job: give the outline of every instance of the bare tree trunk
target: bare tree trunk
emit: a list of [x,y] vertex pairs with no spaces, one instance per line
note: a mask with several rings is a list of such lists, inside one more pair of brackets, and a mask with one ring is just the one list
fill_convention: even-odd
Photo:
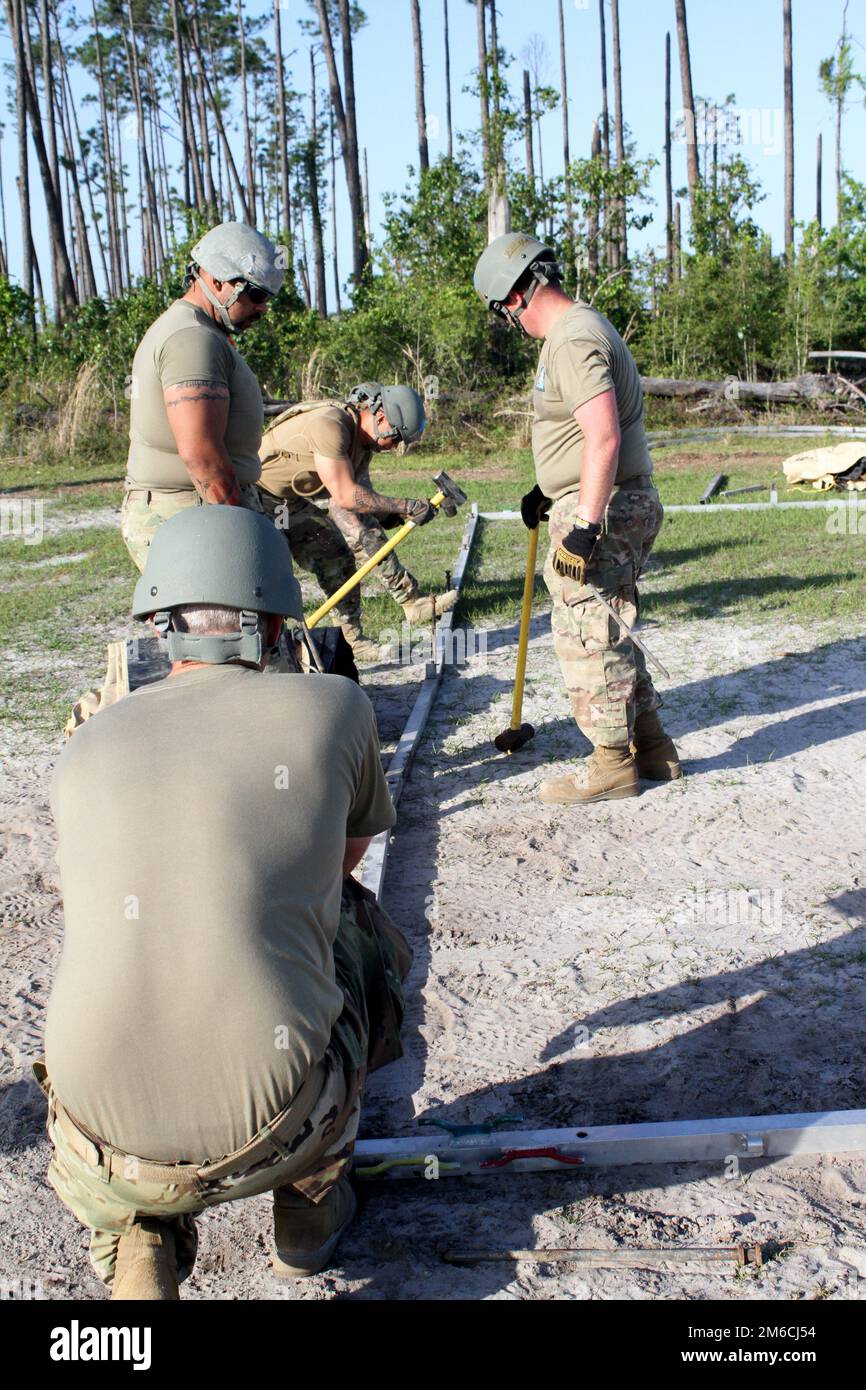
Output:
[[274,0],[274,35],[277,91],[277,139],[280,167],[281,206],[280,210],[281,222],[281,233],[287,245],[291,247],[291,204],[289,184],[288,142],[285,88],[280,17],[280,0]]
[[127,0],[126,10],[129,32],[126,41],[130,76],[137,119],[141,162],[147,206],[145,218],[148,229],[148,239],[151,250],[151,274],[157,274],[165,259],[159,222],[156,192],[149,158],[147,134],[138,60],[137,39],[134,24],[131,0]]
[[242,0],[237,0],[238,31],[241,63],[241,91],[242,123],[245,158],[245,176],[247,191],[247,199],[252,219],[255,224],[255,180],[248,112],[245,33],[242,9]]
[[[614,94],[616,129],[616,148],[617,166],[621,172],[625,161],[624,126],[623,119],[621,55],[618,0],[611,0],[612,24]],[[624,196],[617,198],[616,208],[619,232],[616,248],[617,253],[616,260],[617,265],[625,265],[627,261],[627,210]]]
[[297,216],[293,224],[298,230],[301,253],[298,259],[298,272],[301,284],[302,292],[306,307],[309,311],[313,306],[310,279],[308,271],[308,263],[304,216],[303,211],[303,199],[300,186],[296,185]]
[[599,0],[601,81],[602,103],[601,138],[605,169],[610,169],[610,147],[606,49],[606,34],[604,0]]
[[34,295],[34,270],[33,245],[30,215],[30,204],[27,113],[24,89],[24,60],[20,21],[20,6],[24,0],[13,0],[6,5],[7,19],[15,53],[16,87],[16,106],[19,160],[17,182],[21,220],[22,258],[22,289],[32,301]]
[[785,250],[789,260],[793,251],[794,229],[794,143],[792,56],[792,29],[791,0],[783,0],[785,139]]
[[[599,271],[599,244],[600,212],[599,199],[593,198],[590,205],[587,228],[588,245],[587,250],[587,265],[590,282],[594,285],[597,280]],[[595,161],[599,160],[601,155],[601,139],[598,119],[593,124],[591,147],[591,159]]]
[[490,188],[490,167],[491,163],[490,140],[490,118],[487,41],[486,34],[486,0],[476,0],[476,22],[478,53],[482,158],[485,192],[489,198]]
[[177,11],[177,0],[169,0],[169,9],[171,18],[177,86],[177,101],[181,146],[181,164],[183,179],[184,208],[189,208],[191,195],[189,149],[186,119],[186,77]]
[[523,69],[524,128],[525,140],[525,151],[527,175],[533,194],[535,191],[535,180],[533,146],[533,117],[531,99],[530,76],[528,69]]
[[235,186],[244,220],[249,224],[255,220],[247,201],[246,191],[240,179],[225,129],[219,106],[209,80],[196,29],[193,38],[203,89],[211,108],[228,171]]
[[27,12],[24,0],[18,0],[13,11],[14,0],[3,0],[9,29],[15,43],[16,59],[16,75],[20,67],[24,100],[30,125],[31,134],[39,165],[51,241],[58,258],[58,295],[62,314],[75,307],[77,298],[72,268],[65,239],[60,191],[55,188],[43,131],[35,86],[28,69],[32,70],[32,62]]
[[8,278],[10,274],[10,269],[8,257],[8,242],[2,164],[2,148],[0,148],[0,274]]
[[666,283],[670,287],[674,276],[672,169],[671,126],[671,55],[670,32],[665,35],[665,144],[664,148],[666,211]]
[[109,259],[111,271],[108,287],[109,295],[114,298],[119,294],[122,282],[120,243],[117,214],[116,193],[105,89],[105,77],[102,57],[100,33],[96,16],[95,0],[92,0],[93,27],[97,67],[100,113],[103,146],[104,182],[104,193],[108,231]]
[[488,57],[491,76],[492,102],[492,112],[489,128],[489,141],[491,164],[491,176],[488,206],[488,240],[511,230],[510,206],[507,194],[507,175],[505,159],[505,131],[501,111],[498,38],[495,0],[490,0],[490,41]]
[[817,139],[816,180],[816,220],[819,227],[822,227],[822,136],[819,132]]
[[449,160],[453,158],[453,141],[452,118],[450,60],[449,22],[448,17],[448,0],[443,0],[444,18],[444,48],[445,70],[446,106],[447,134],[447,151]]
[[194,8],[192,15],[190,34],[198,65],[198,79],[196,83],[196,99],[198,114],[205,200],[206,206],[212,215],[216,209],[216,196],[214,184],[209,130],[207,116],[207,104],[204,81],[205,76],[201,50],[197,13]]
[[336,171],[335,148],[335,128],[333,108],[330,108],[329,116],[330,142],[330,200],[332,239],[332,254],[336,312],[339,316],[341,309],[340,280],[338,262],[338,245],[336,207]]
[[123,265],[123,274],[122,285],[129,289],[132,283],[129,243],[129,223],[126,199],[126,185],[125,170],[121,150],[120,117],[120,102],[116,79],[112,77],[112,106],[114,114],[114,151],[112,162],[118,173],[119,204],[119,220]]
[[353,251],[353,278],[356,286],[365,279],[369,258],[367,236],[365,232],[363,201],[355,113],[354,84],[349,7],[348,0],[339,0],[345,94],[345,104],[337,70],[326,0],[315,0],[316,9],[329,78],[330,97],[342,149],[351,212]]
[[414,53],[415,77],[416,119],[418,129],[419,169],[422,174],[429,168],[429,157],[426,122],[422,36],[419,0],[410,0]]
[[565,256],[563,269],[567,280],[573,277],[575,257],[574,252],[574,226],[570,161],[567,74],[563,5],[562,0],[558,0],[558,11],[561,87],[564,182],[566,221]]
[[368,159],[366,146],[364,147],[363,156],[363,198],[364,220],[367,241],[369,242],[371,238],[370,202],[369,185]]
[[321,319],[327,318],[327,302],[326,279],[322,224],[318,184],[318,129],[314,46],[310,46],[311,86],[311,113],[310,136],[307,149],[307,161],[312,232],[316,311]]
[[[77,138],[78,154],[73,136],[73,116],[75,136],[78,137],[77,118],[69,89],[68,72],[60,38],[56,4],[51,0],[51,16],[54,20],[60,76],[59,91],[59,110],[61,130],[63,136],[65,159],[71,177],[76,213],[83,294],[79,290],[79,298],[88,299],[97,297],[98,292],[90,245],[88,229],[81,196],[81,180],[79,176],[80,138]],[[98,224],[94,221],[94,228],[106,283],[108,279],[104,252],[98,232]],[[81,161],[90,201],[91,217],[95,217],[92,189],[85,169]]]
[[685,0],[675,0],[683,106],[686,129],[687,173],[691,215],[695,218],[695,200],[700,181],[697,152],[694,103]]
[[675,205],[674,220],[674,252],[675,278],[679,281],[682,277],[681,221],[681,206],[678,199]]
[[[55,101],[52,56],[52,47],[47,0],[39,0],[39,28],[43,90],[45,106],[45,126],[48,161],[62,226],[71,225],[65,222],[62,202],[55,119]],[[62,320],[61,293],[61,272],[58,248],[52,242],[52,275],[54,291],[54,320],[59,324]]]

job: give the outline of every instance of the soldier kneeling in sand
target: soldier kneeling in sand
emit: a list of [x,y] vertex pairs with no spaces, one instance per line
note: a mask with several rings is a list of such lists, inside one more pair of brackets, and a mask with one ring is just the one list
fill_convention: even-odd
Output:
[[400,1055],[401,985],[411,957],[405,941],[368,892],[350,877],[373,835],[391,826],[395,815],[381,769],[373,708],[356,683],[335,675],[261,676],[285,616],[301,617],[301,600],[285,543],[265,516],[237,507],[186,509],[158,528],[135,592],[134,614],[151,617],[168,644],[171,674],[106,708],[76,731],[60,757],[52,788],[65,912],[63,953],[48,1010],[45,1063],[35,1069],[49,1100],[50,1182],[61,1199],[91,1231],[91,1262],[116,1299],[175,1299],[196,1258],[195,1214],[216,1203],[274,1191],[275,1271],[286,1276],[309,1276],[325,1267],[356,1206],[348,1175],[367,1071]]

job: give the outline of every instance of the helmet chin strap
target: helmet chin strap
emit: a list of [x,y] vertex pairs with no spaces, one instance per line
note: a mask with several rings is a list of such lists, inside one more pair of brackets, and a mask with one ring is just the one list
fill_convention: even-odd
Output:
[[550,269],[557,272],[554,276],[550,276],[538,266],[531,267],[533,279],[523,292],[524,305],[512,309],[503,303],[499,304],[498,311],[511,327],[517,329],[521,335],[528,338],[532,337],[521,322],[521,318],[539,286],[559,282],[558,267],[551,265]]
[[244,285],[235,286],[233,292],[225,302],[221,302],[199,274],[195,273],[194,278],[205,296],[217,311],[220,320],[227,333],[233,335],[236,331],[236,327],[232,322],[227,311],[237,300],[244,289]]

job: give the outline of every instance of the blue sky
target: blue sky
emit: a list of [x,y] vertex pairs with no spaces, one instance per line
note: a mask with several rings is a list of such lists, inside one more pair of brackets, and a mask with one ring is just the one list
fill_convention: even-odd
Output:
[[[733,92],[748,136],[742,149],[767,195],[754,214],[779,248],[783,229],[783,145],[782,0],[688,0],[688,13],[695,94],[720,101]],[[355,63],[359,141],[368,151],[372,219],[375,237],[382,210],[382,193],[402,190],[408,184],[408,166],[417,162],[410,0],[366,0],[367,25],[356,38]],[[634,249],[664,245],[663,126],[665,31],[672,32],[672,110],[681,106],[673,0],[620,0],[625,118],[641,156],[660,160],[651,184],[653,222],[630,242]],[[815,215],[815,140],[820,131],[824,140],[824,225],[835,219],[833,112],[818,87],[818,62],[832,53],[842,27],[842,0],[794,0],[795,215],[804,221]],[[600,108],[598,0],[564,0],[572,157],[588,154],[592,123]],[[514,59],[507,72],[516,93],[522,88],[522,52],[535,34],[547,44],[547,83],[559,88],[557,0],[499,0],[499,43]],[[454,131],[473,132],[478,126],[478,100],[466,92],[476,60],[475,7],[466,0],[449,0]],[[439,117],[439,135],[430,139],[431,160],[446,149],[442,0],[421,0],[428,117]],[[308,38],[297,28],[297,20],[311,14],[305,0],[290,0],[282,7],[283,39],[294,87],[308,93]],[[20,265],[13,123],[7,115],[2,151],[4,192],[13,273]],[[843,164],[854,177],[866,180],[863,97],[856,92],[843,126]],[[561,113],[556,109],[542,120],[545,175],[562,170]],[[856,69],[866,71],[866,0],[849,0],[848,19]],[[348,207],[343,176],[338,170],[337,215],[343,279],[349,267]],[[31,165],[35,235],[44,271],[48,263],[41,193],[34,154]],[[685,146],[674,144],[674,185],[686,182]],[[271,4],[253,0],[245,6],[250,15],[271,14]],[[7,60],[12,49],[8,35],[1,33],[0,56]],[[608,6],[608,54],[611,115],[613,102]],[[522,160],[522,141],[514,156]]]

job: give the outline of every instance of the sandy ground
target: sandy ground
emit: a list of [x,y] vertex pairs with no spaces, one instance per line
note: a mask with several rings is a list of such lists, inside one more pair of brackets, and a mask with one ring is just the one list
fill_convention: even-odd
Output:
[[[414,944],[403,1060],[371,1079],[363,1133],[414,1135],[424,1113],[459,1122],[520,1113],[527,1128],[849,1108],[866,1105],[862,1039],[866,965],[866,903],[861,852],[866,803],[866,657],[861,634],[735,627],[725,622],[647,627],[644,636],[671,671],[665,716],[682,752],[686,776],[680,783],[646,787],[640,799],[575,810],[545,808],[534,799],[536,785],[587,751],[571,720],[555,665],[546,614],[534,626],[525,714],[539,730],[531,745],[510,760],[496,753],[490,739],[508,722],[515,628],[488,633],[487,651],[449,670],[401,806],[383,900]],[[861,1298],[866,1287],[866,1161],[844,1156],[744,1162],[732,1178],[721,1164],[609,1169],[493,1178],[369,1183],[332,1273],[279,1285],[269,1271],[270,1205],[266,1197],[212,1210],[200,1219],[201,1253],[185,1298],[756,1299]],[[3,895],[0,1126],[0,1284],[36,1283],[47,1298],[104,1297],[85,1257],[85,1234],[44,1182],[48,1156],[41,1095],[29,1079],[63,927],[46,790],[56,747],[21,734],[7,737],[0,886]],[[721,1244],[736,1241],[776,1243],[783,1251],[756,1273],[701,1265],[650,1272],[484,1264],[459,1270],[442,1262],[443,1249]],[[398,731],[419,670],[373,669],[366,677],[389,744]]]

